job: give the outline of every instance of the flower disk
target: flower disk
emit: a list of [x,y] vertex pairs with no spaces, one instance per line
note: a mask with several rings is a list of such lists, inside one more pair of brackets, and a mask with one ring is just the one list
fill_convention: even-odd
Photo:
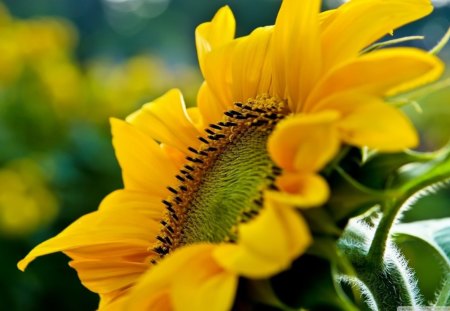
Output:
[[180,182],[177,187],[167,187],[172,193],[171,197],[163,201],[167,208],[167,218],[161,221],[163,228],[157,238],[160,243],[154,250],[163,257],[171,250],[183,245],[204,242],[218,243],[226,241],[236,241],[238,237],[238,223],[246,222],[256,216],[263,204],[263,191],[267,189],[276,189],[274,182],[281,171],[271,160],[266,147],[268,138],[277,122],[283,118],[283,103],[276,99],[261,97],[255,100],[250,100],[245,104],[235,104],[235,109],[226,112],[224,120],[206,129],[207,137],[199,137],[202,144],[198,150],[191,147],[188,148],[193,155],[186,158],[190,163],[185,165],[176,177]]

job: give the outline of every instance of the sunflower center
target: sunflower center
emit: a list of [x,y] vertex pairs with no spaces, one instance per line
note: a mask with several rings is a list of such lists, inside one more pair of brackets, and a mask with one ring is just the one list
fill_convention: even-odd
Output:
[[154,250],[161,258],[179,246],[201,242],[219,243],[225,241],[235,241],[238,237],[237,225],[254,217],[262,206],[263,202],[262,193],[264,189],[275,188],[274,181],[280,170],[269,157],[266,146],[268,138],[277,122],[284,117],[282,102],[273,98],[260,97],[245,104],[236,103],[233,110],[227,111],[222,122],[212,124],[205,130],[208,136],[198,138],[203,142],[198,150],[189,147],[192,156],[187,157],[188,162],[176,177],[181,182],[175,187],[168,187],[172,195],[162,202],[167,206],[166,218],[161,221],[162,227]]

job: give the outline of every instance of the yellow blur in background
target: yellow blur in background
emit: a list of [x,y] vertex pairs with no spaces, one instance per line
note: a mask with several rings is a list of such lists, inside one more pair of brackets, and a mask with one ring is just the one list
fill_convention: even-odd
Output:
[[0,232],[2,235],[18,237],[32,233],[40,227],[47,225],[54,219],[57,213],[58,202],[49,188],[46,181],[45,176],[40,167],[30,159],[13,160],[0,170]]

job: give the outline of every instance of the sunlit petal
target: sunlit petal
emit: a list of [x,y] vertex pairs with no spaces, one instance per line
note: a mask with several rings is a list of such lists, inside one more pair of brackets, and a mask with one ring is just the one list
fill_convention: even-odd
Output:
[[418,136],[413,126],[406,116],[398,109],[384,102],[378,98],[356,93],[351,92],[340,94],[330,98],[324,102],[323,109],[333,109],[341,113],[341,118],[337,124],[340,133],[341,139],[349,144],[361,147],[366,146],[387,152],[400,151],[406,148],[410,148],[415,147],[418,143]]
[[123,121],[116,119],[111,119],[111,124],[113,136],[113,143],[117,158],[122,170],[123,181],[127,189],[146,191],[162,197],[167,195],[166,185],[171,183],[177,171],[176,167],[155,141],[135,127]]
[[335,126],[335,122],[339,119],[339,114],[335,111],[327,111],[316,114],[306,115],[296,115],[280,122],[271,135],[268,142],[268,149],[271,156],[275,163],[287,171],[291,171],[304,172],[308,173],[320,170],[337,152],[340,144],[338,132]]
[[211,21],[202,24],[197,27],[195,33],[196,45],[200,68],[204,74],[204,61],[205,55],[213,49],[221,46],[230,41],[234,38],[235,30],[235,20],[230,8],[228,6],[224,6],[219,10]]
[[239,233],[239,242],[236,244],[225,244],[221,245],[215,250],[214,255],[219,263],[228,270],[237,272],[241,275],[251,278],[262,278],[270,276],[283,270],[289,267],[293,259],[305,251],[311,242],[311,237],[306,223],[298,213],[293,209],[285,205],[267,198],[265,205],[258,216],[250,222],[240,226]]
[[333,95],[339,92],[349,91],[363,93],[382,97],[391,95],[417,87],[435,80],[442,74],[444,67],[443,63],[436,57],[426,52],[411,48],[390,48],[369,53],[346,63],[332,71],[321,80],[308,99],[308,102],[306,106],[309,111],[315,111],[320,110],[320,100]]
[[178,89],[173,89],[154,101],[144,105],[138,110],[126,118],[127,122],[131,123],[157,141],[173,146],[183,152],[187,152],[189,146],[196,147],[199,143],[198,139],[199,133],[197,129],[187,113],[182,94]]
[[287,98],[289,101],[289,106],[292,111],[296,112],[300,111],[303,101],[318,79],[321,71],[321,50],[319,32],[319,13],[321,1],[319,0],[300,1],[296,0],[284,0],[282,4],[276,20],[272,43],[273,48],[274,70],[275,74],[274,79],[274,85],[275,95],[281,98]]
[[265,195],[272,199],[293,206],[301,208],[317,207],[325,203],[329,196],[330,192],[328,185],[324,178],[315,174],[306,174],[286,173],[277,178],[276,184],[280,191],[267,191]]
[[348,59],[357,56],[359,52],[370,44],[397,28],[410,22],[418,19],[428,14],[432,11],[432,6],[430,0],[353,0],[346,3],[338,8],[333,20],[326,28],[322,34],[322,45],[324,68],[331,68]]

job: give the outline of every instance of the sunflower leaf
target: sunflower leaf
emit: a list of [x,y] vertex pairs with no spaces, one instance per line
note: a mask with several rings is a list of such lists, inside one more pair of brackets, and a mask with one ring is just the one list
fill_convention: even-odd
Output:
[[[443,285],[437,290],[435,301],[435,306],[447,306],[450,301],[450,285],[449,281],[450,269],[450,218],[443,218],[445,219],[421,221],[394,226],[393,231],[393,237],[395,241],[401,248],[408,249],[408,244],[412,243],[422,251],[432,256],[415,256],[415,260],[420,262],[416,266],[424,265],[428,268],[422,274],[426,273],[427,278],[435,278],[439,275],[443,275],[441,281]],[[421,280],[421,271],[415,270],[420,282]],[[411,260],[411,265],[415,262]],[[440,281],[433,281],[437,283]]]
[[445,272],[450,273],[450,217],[438,220],[428,220],[396,225],[393,229],[393,236],[396,242],[400,243],[405,240],[415,239],[419,239],[427,243],[440,257],[445,265],[446,270]]
[[441,289],[437,291],[436,295],[435,306],[449,306],[450,304],[450,273],[445,280],[444,278],[444,280],[443,285]]

